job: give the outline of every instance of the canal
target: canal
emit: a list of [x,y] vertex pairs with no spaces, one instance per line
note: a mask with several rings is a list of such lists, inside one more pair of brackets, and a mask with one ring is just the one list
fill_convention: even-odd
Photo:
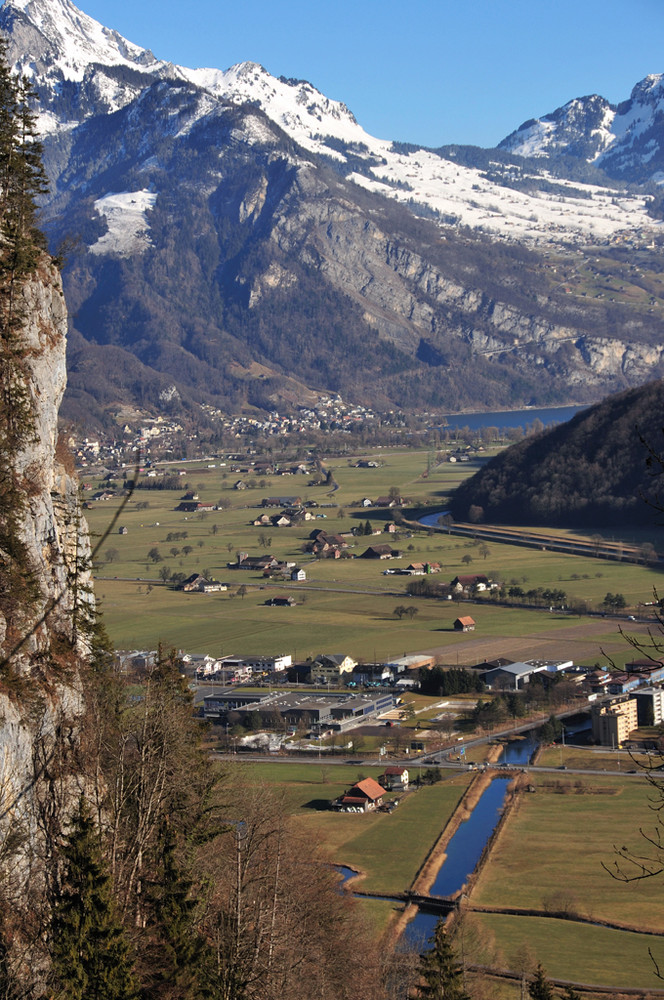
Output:
[[[504,805],[510,778],[496,777],[486,788],[468,818],[462,822],[448,844],[445,859],[430,890],[432,896],[450,896],[460,890],[476,867],[484,849],[497,825]],[[408,947],[425,948],[440,915],[436,913],[427,912],[422,906],[413,920],[408,923],[404,932],[404,942]]]

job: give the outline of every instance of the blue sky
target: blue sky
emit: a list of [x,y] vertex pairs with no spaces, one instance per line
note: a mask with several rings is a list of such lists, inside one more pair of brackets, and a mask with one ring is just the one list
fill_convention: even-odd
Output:
[[453,142],[492,146],[526,119],[545,114],[575,97],[597,92],[614,103],[627,98],[634,84],[650,73],[664,73],[664,0],[456,0],[412,0],[408,3],[383,0],[194,0],[187,5],[180,0],[74,0],[84,11],[136,43],[152,49],[156,56],[189,66],[211,66],[223,69],[246,60],[259,62],[273,74],[306,79],[331,98],[344,101],[367,131],[378,137],[434,146]]

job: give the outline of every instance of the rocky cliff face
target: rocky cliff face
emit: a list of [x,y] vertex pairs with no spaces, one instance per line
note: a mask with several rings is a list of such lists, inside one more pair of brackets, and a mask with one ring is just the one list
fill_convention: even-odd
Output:
[[[84,626],[93,610],[87,528],[80,514],[76,481],[57,444],[57,417],[66,382],[65,354],[66,312],[59,272],[45,260],[21,290],[21,327],[17,336],[23,357],[23,377],[29,403],[30,429],[17,453],[9,458],[14,473],[13,504],[2,527],[4,543],[0,555],[1,602],[0,638],[0,893],[10,902],[17,924],[13,931],[20,937],[20,914],[27,906],[37,921],[44,888],[49,878],[50,839],[56,834],[63,809],[68,811],[79,786],[78,735],[84,712],[80,665],[88,650]],[[30,961],[39,964],[39,957],[31,951]]]

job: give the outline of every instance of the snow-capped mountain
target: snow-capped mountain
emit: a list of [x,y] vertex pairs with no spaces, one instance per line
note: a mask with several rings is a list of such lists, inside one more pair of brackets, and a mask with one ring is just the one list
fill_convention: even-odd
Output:
[[498,144],[500,148],[521,156],[555,158],[561,155],[574,157],[594,163],[610,176],[637,183],[651,182],[664,183],[664,75],[648,75],[633,88],[630,98],[616,107],[597,95],[576,99],[542,118],[528,121]]
[[648,193],[611,183],[588,166],[574,179],[558,170],[541,142],[570,154],[574,134],[579,163],[617,148],[616,123],[622,114],[636,136],[636,111],[622,108],[614,115],[601,98],[584,99],[538,130],[532,122],[527,160],[502,150],[423,149],[370,137],[342,103],[330,100],[305,81],[276,79],[254,62],[227,69],[190,69],[163,61],[82,13],[68,0],[5,0],[0,17],[14,69],[30,77],[40,98],[40,122],[52,192],[44,206],[45,225],[54,246],[62,240],[77,247],[63,276],[72,317],[69,399],[81,409],[111,410],[120,398],[159,406],[161,401],[221,400],[228,408],[298,397],[292,382],[339,391],[376,405],[495,406],[595,398],[664,370],[663,325],[648,298],[636,313],[627,295],[615,302],[594,279],[560,261],[629,243],[646,249],[660,234]]
[[584,158],[590,162],[597,159],[615,138],[610,129],[615,116],[615,109],[603,98],[597,95],[574,99],[552,113],[525,123],[499,143],[499,147],[520,156],[529,157],[542,157],[563,154]]
[[[259,108],[304,150],[334,160],[354,182],[374,192],[451,221],[513,240],[525,240],[532,244],[606,238],[626,229],[632,230],[652,227],[643,196],[625,195],[616,202],[614,191],[600,185],[559,184],[554,195],[538,189],[540,179],[530,167],[510,167],[511,180],[518,173],[527,184],[504,186],[501,174],[470,166],[431,150],[396,148],[392,142],[373,138],[361,127],[344,104],[328,99],[307,81],[277,79],[256,63],[242,63],[227,69],[190,69],[158,60],[149,50],[141,49],[80,11],[68,0],[6,0],[0,12],[0,28],[10,33],[10,55],[16,70],[33,76],[42,104],[40,127],[43,135],[58,133],[104,111],[111,113],[129,105],[154,78],[189,83],[214,99]],[[538,137],[527,134],[513,147],[507,139],[504,146],[524,156],[536,156],[574,142],[585,151],[606,143],[606,111],[599,97],[572,103],[541,124]],[[210,103],[202,105],[201,114],[209,112]]]

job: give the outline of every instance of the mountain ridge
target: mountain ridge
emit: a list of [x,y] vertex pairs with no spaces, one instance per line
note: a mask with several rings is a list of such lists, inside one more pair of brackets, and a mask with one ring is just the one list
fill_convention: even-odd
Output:
[[[283,405],[279,380],[294,378],[315,392],[340,392],[376,406],[458,409],[555,402],[586,402],[664,371],[664,325],[658,311],[659,277],[614,298],[574,286],[578,255],[600,253],[623,274],[625,266],[613,259],[626,238],[656,267],[659,223],[650,215],[652,196],[591,174],[574,181],[501,151],[428,150],[372,139],[343,104],[329,100],[306,81],[273,78],[256,63],[242,63],[228,70],[188,70],[160,60],[78,11],[69,0],[6,0],[0,12],[14,69],[28,71],[41,99],[45,162],[52,185],[43,216],[52,246],[73,245],[63,279],[77,338],[77,370],[70,372],[70,392],[90,401],[92,422],[113,421],[113,404],[137,403],[135,386],[143,382],[142,405],[159,411],[164,396],[193,413],[201,401],[223,407]],[[102,367],[100,347],[124,352],[123,375]],[[234,379],[234,362],[270,373],[252,383]]]

